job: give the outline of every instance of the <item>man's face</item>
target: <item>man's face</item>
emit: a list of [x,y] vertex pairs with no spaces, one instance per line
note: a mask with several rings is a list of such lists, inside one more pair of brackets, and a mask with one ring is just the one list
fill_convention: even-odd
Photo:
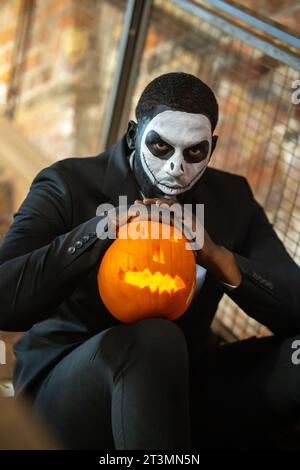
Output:
[[140,145],[140,155],[141,161],[144,171],[152,184],[157,187],[165,194],[171,196],[175,196],[186,191],[191,188],[202,175],[206,168],[210,158],[212,146],[212,133],[210,120],[204,114],[195,114],[178,111],[167,110],[158,114],[148,122],[142,134]]

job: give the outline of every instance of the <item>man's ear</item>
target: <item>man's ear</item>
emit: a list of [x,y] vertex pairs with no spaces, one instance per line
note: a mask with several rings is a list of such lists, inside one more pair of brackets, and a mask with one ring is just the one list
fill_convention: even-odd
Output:
[[210,159],[216,147],[217,141],[218,141],[218,137],[217,135],[213,135],[212,138],[212,143],[211,152]]
[[132,120],[130,120],[128,124],[128,125],[126,133],[126,139],[129,149],[134,150],[135,150],[136,133],[137,129],[137,124]]

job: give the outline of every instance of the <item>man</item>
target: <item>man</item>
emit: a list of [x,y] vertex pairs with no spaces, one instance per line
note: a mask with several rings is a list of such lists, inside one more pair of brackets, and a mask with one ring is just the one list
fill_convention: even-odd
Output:
[[[16,214],[1,248],[0,285],[2,305],[0,329],[29,330],[16,346],[15,386],[18,393],[30,394],[36,411],[44,416],[66,448],[170,449],[268,446],[270,430],[292,429],[299,418],[300,392],[300,367],[291,360],[295,343],[300,337],[300,271],[279,240],[260,205],[255,201],[245,178],[207,167],[218,138],[213,134],[218,118],[218,105],[212,90],[196,77],[183,73],[170,73],[156,78],[144,89],[136,109],[137,124],[130,122],[125,136],[100,156],[62,160],[38,173],[25,200]],[[100,260],[112,240],[96,237],[97,223],[106,216],[95,216],[97,207],[105,202],[118,206],[119,195],[127,195],[129,205],[136,201],[143,204],[170,201],[205,205],[205,240],[203,248],[197,254],[199,288],[187,312],[175,322],[155,317],[124,326],[108,313],[99,297],[97,286],[97,271]],[[224,292],[249,315],[266,325],[275,333],[274,337],[243,341],[217,348],[210,346],[209,335],[211,322]]]

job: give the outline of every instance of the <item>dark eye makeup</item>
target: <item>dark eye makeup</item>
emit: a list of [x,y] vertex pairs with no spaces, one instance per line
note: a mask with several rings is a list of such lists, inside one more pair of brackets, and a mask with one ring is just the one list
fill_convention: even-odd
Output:
[[[152,130],[146,135],[145,143],[148,148],[153,155],[161,159],[166,160],[170,158],[174,154],[175,148],[171,145],[163,140],[157,132]],[[196,144],[187,148],[183,152],[183,157],[187,163],[197,163],[207,158],[209,150],[209,143],[206,139]]]
[[174,147],[169,144],[162,139],[159,135],[158,133],[153,130],[147,134],[145,141],[145,143],[148,148],[152,154],[162,159],[167,159],[171,157],[173,155],[174,151]]
[[207,158],[209,150],[209,142],[206,140],[204,140],[193,146],[184,149],[183,155],[186,162],[191,163],[197,163]]

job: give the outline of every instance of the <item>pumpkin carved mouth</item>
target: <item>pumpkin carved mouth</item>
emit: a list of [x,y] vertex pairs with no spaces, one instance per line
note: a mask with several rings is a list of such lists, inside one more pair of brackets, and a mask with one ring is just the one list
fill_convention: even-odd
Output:
[[181,277],[177,275],[173,278],[168,274],[163,274],[157,270],[153,275],[147,267],[142,271],[136,271],[138,270],[124,272],[123,270],[119,270],[119,278],[129,285],[135,286],[141,289],[148,287],[152,293],[158,292],[159,294],[166,293],[170,294],[175,293],[180,290],[185,289],[186,285],[185,284]]

